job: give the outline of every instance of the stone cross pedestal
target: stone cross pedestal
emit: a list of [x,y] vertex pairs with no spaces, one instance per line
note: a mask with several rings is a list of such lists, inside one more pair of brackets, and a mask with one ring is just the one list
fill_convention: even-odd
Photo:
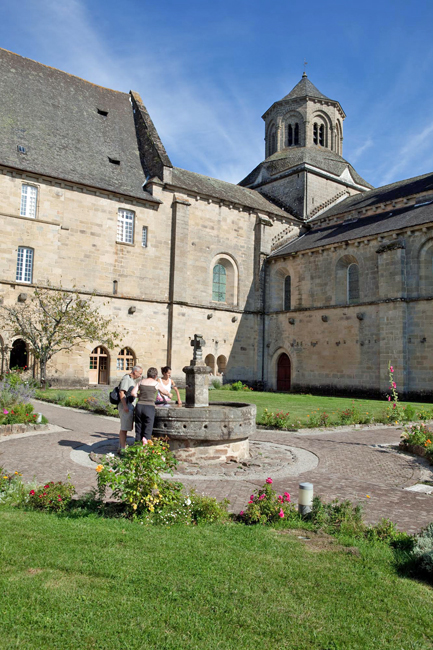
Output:
[[190,344],[193,348],[193,358],[190,363],[190,365],[183,368],[186,378],[186,393],[185,406],[190,408],[195,407],[207,407],[209,403],[207,377],[212,370],[204,364],[203,357],[202,348],[206,345],[202,335],[196,334]]

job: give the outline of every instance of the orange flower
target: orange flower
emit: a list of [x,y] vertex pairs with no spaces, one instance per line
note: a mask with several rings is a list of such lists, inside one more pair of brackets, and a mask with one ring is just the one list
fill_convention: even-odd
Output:
[[104,465],[100,464],[95,468],[98,473],[102,471],[103,470],[103,466]]

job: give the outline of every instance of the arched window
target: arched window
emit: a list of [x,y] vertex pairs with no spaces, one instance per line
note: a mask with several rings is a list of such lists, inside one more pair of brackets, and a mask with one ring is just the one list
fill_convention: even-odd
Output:
[[356,257],[350,254],[346,254],[337,261],[335,269],[335,300],[337,305],[352,304],[360,301],[360,281],[359,264]]
[[299,125],[300,124],[296,123],[294,129],[294,145],[299,145]]
[[318,125],[319,124],[315,123],[313,125],[313,143],[317,145],[319,140],[318,139]]
[[136,358],[134,352],[129,348],[123,348],[119,353],[117,358],[116,365],[117,370],[127,371],[131,371],[135,364]]
[[319,143],[321,146],[325,146],[325,128],[323,124],[321,124],[319,128]]
[[291,277],[292,276],[288,275],[285,277],[284,284],[284,300],[283,302],[284,306],[284,310],[287,311],[291,310]]
[[349,265],[347,272],[347,303],[355,303],[359,301],[359,267],[355,262]]
[[292,146],[293,144],[293,129],[291,124],[289,124],[288,127],[288,137],[287,144],[288,146]]
[[219,302],[226,302],[227,276],[225,267],[221,264],[216,264],[213,269],[212,300]]

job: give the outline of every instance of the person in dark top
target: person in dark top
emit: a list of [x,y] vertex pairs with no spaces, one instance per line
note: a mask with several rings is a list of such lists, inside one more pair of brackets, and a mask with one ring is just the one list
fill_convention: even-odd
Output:
[[135,410],[135,440],[144,444],[151,438],[152,434],[155,415],[155,401],[158,390],[162,394],[171,398],[171,392],[157,380],[158,372],[156,368],[152,367],[147,370],[147,377],[139,382],[131,392],[131,395],[138,398]]

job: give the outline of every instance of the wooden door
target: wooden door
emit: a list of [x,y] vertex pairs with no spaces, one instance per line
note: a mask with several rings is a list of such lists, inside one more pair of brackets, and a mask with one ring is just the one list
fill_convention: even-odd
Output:
[[283,353],[280,356],[278,360],[277,373],[277,390],[282,391],[289,391],[291,386],[291,363],[289,358],[287,354]]
[[90,356],[89,375],[89,384],[109,384],[109,361],[108,352],[102,347],[97,347],[92,352]]

